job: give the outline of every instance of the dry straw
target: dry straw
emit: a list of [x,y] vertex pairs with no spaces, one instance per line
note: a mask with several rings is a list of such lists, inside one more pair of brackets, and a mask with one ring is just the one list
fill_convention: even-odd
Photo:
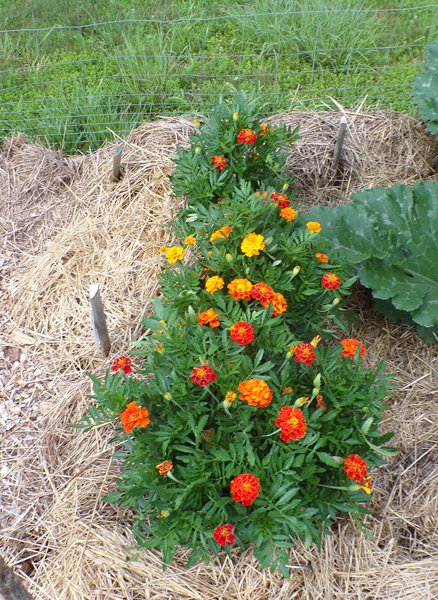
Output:
[[[17,332],[27,337],[27,359],[41,369],[41,378],[47,381],[38,418],[34,420],[23,414],[19,425],[3,435],[2,459],[8,470],[2,484],[0,528],[3,551],[38,600],[129,599],[269,600],[428,599],[438,597],[438,554],[436,474],[437,350],[420,342],[411,327],[389,323],[372,311],[367,293],[359,290],[353,299],[362,319],[357,333],[366,345],[369,365],[385,358],[398,383],[383,427],[393,431],[401,454],[375,474],[374,517],[367,519],[368,530],[359,531],[350,520],[339,521],[319,551],[298,546],[290,557],[291,581],[261,570],[250,552],[230,559],[221,556],[208,566],[201,564],[186,571],[183,550],[164,574],[158,553],[142,551],[135,562],[125,560],[134,553],[128,526],[130,515],[117,508],[102,505],[98,500],[110,487],[118,466],[111,458],[112,425],[105,425],[89,433],[68,428],[85,410],[90,389],[85,370],[102,373],[117,353],[128,352],[131,341],[144,333],[139,320],[149,309],[148,299],[158,293],[157,276],[163,263],[157,249],[171,240],[165,227],[182,203],[172,198],[168,178],[177,144],[186,144],[194,127],[183,119],[165,119],[139,127],[122,143],[124,175],[119,183],[110,180],[114,144],[88,156],[66,157],[19,137],[4,143],[0,157],[0,226],[5,236],[2,251],[1,345],[17,345]],[[301,140],[290,149],[290,169],[298,175],[304,205],[345,202],[350,192],[370,187],[433,177],[437,163],[437,146],[417,120],[386,112],[364,114],[359,111],[344,111],[349,123],[337,174],[330,172],[340,113],[291,113],[272,120],[301,126]],[[113,348],[110,358],[104,360],[94,349],[87,296],[89,284],[97,282],[102,291]]]

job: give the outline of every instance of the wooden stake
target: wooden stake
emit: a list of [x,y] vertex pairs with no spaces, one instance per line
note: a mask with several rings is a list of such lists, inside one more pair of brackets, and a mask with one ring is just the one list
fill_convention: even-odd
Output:
[[98,284],[92,284],[90,287],[90,296],[89,296],[91,307],[91,316],[93,332],[96,348],[101,351],[105,357],[108,356],[111,348],[111,344],[106,323],[106,319],[101,298]]
[[120,180],[121,176],[121,164],[122,146],[118,144],[115,148],[114,152],[112,172],[111,179],[114,183]]
[[342,115],[340,119],[340,125],[334,153],[334,156],[332,164],[332,169],[335,173],[338,167],[344,139],[348,122],[346,116]]

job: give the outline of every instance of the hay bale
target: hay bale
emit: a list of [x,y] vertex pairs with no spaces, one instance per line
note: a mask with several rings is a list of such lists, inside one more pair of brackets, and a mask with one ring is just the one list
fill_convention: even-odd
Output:
[[[177,144],[187,144],[194,126],[185,119],[165,119],[138,127],[123,143],[124,176],[119,183],[110,183],[113,143],[88,156],[66,157],[17,138],[2,146],[0,166],[8,175],[7,201],[0,206],[6,236],[7,262],[17,272],[11,283],[1,282],[5,343],[11,330],[25,331],[36,341],[26,351],[52,385],[45,394],[46,411],[36,420],[23,417],[22,424],[5,435],[1,455],[10,472],[2,481],[1,547],[17,566],[36,600],[103,598],[110,600],[179,599],[275,600],[343,598],[427,600],[438,596],[438,561],[436,472],[432,463],[436,447],[435,425],[437,349],[421,343],[411,327],[390,323],[373,313],[365,293],[354,296],[362,327],[356,334],[365,341],[369,365],[386,358],[389,371],[396,374],[397,387],[383,427],[396,432],[394,443],[401,453],[376,476],[376,492],[373,499],[374,517],[367,518],[371,536],[358,531],[349,520],[340,520],[319,551],[298,546],[291,554],[291,581],[261,570],[250,552],[230,559],[220,556],[208,566],[201,564],[187,570],[183,566],[186,552],[163,574],[159,555],[153,551],[141,551],[138,562],[125,561],[132,542],[127,525],[131,516],[119,508],[102,506],[98,498],[109,489],[118,465],[112,461],[111,425],[87,434],[67,427],[84,413],[90,391],[85,372],[89,368],[101,374],[113,358],[103,359],[95,352],[89,318],[88,285],[97,281],[102,289],[114,354],[128,352],[131,341],[141,334],[140,318],[148,311],[147,299],[158,293],[157,277],[162,263],[156,249],[170,238],[164,226],[176,213],[182,202],[171,197],[168,176]],[[345,202],[351,190],[433,177],[438,152],[435,140],[428,136],[419,120],[384,112],[368,114],[346,111],[349,123],[340,170],[334,179],[329,172],[340,113],[293,113],[276,117],[290,125],[301,123],[301,140],[291,148],[289,165],[303,191],[304,206]],[[33,203],[41,206],[47,197],[45,226],[31,220],[26,212]],[[26,236],[14,235],[16,223],[27,222]],[[43,236],[38,247],[31,237],[38,231]]]

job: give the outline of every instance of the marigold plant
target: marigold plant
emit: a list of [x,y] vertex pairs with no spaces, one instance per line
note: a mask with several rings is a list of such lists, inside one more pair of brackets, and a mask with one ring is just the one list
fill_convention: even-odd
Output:
[[[294,179],[286,169],[286,150],[298,135],[281,125],[269,126],[259,118],[255,100],[243,93],[221,103],[213,115],[202,117],[188,147],[178,149],[171,179],[175,195],[185,197],[186,203],[171,227],[177,245],[165,249],[160,298],[154,299],[152,312],[143,322],[145,333],[134,345],[135,369],[127,357],[118,357],[102,382],[93,376],[94,401],[82,423],[88,427],[113,421],[120,469],[112,491],[103,500],[117,503],[127,509],[134,538],[140,547],[159,549],[166,565],[185,547],[190,549],[189,566],[232,547],[242,551],[251,548],[263,568],[279,569],[284,576],[289,576],[289,550],[299,537],[306,545],[317,544],[345,511],[358,520],[369,511],[367,505],[379,467],[395,451],[386,445],[391,436],[379,431],[390,383],[381,365],[371,370],[360,346],[353,341],[342,315],[354,278],[349,277],[349,266],[330,250],[330,264],[322,259],[328,248],[305,214],[296,214]],[[192,246],[185,261],[183,246]]]

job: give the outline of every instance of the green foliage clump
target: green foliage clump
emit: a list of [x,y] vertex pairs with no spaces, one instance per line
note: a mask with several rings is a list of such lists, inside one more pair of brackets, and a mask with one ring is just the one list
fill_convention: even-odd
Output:
[[351,204],[334,208],[317,207],[309,214],[327,224],[323,233],[332,249],[352,263],[362,284],[371,289],[377,308],[390,318],[416,324],[419,335],[429,342],[436,342],[438,331],[438,183],[418,182],[412,188],[398,183],[390,188],[376,188],[353,194]]
[[[116,456],[122,465],[116,488],[103,499],[132,510],[132,531],[139,546],[162,550],[164,564],[170,563],[179,545],[192,549],[189,565],[232,547],[218,535],[226,524],[233,533],[230,539],[243,550],[251,547],[263,567],[278,568],[287,577],[288,550],[297,538],[317,546],[341,513],[350,513],[359,520],[368,511],[365,505],[372,487],[367,469],[378,467],[395,451],[383,445],[392,437],[378,430],[390,384],[381,364],[375,371],[362,365],[364,349],[357,340],[321,341],[320,337],[334,338],[333,322],[345,328],[340,314],[354,278],[347,278],[347,264],[323,253],[328,246],[317,232],[320,226],[297,215],[284,188],[286,180],[284,146],[297,136],[281,127],[270,127],[258,118],[256,104],[244,95],[221,104],[195,136],[188,149],[179,149],[172,179],[177,193],[187,193],[187,205],[173,224],[181,245],[161,249],[168,261],[161,278],[162,298],[154,302],[154,314],[143,322],[149,330],[133,351],[142,365],[133,375],[126,358],[116,361],[103,382],[93,378],[95,401],[81,423],[88,427],[113,419],[122,449]],[[241,475],[249,476],[261,486],[243,505],[232,490]],[[258,139],[239,143],[239,132],[249,128]],[[348,468],[349,461],[363,466],[355,475]],[[255,284],[263,284],[266,302]],[[218,170],[212,156],[223,159]],[[333,286],[323,285],[329,273]]]
[[427,47],[426,51],[424,69],[414,80],[413,93],[418,105],[421,117],[427,123],[427,127],[431,134],[438,134],[438,41],[434,41]]

